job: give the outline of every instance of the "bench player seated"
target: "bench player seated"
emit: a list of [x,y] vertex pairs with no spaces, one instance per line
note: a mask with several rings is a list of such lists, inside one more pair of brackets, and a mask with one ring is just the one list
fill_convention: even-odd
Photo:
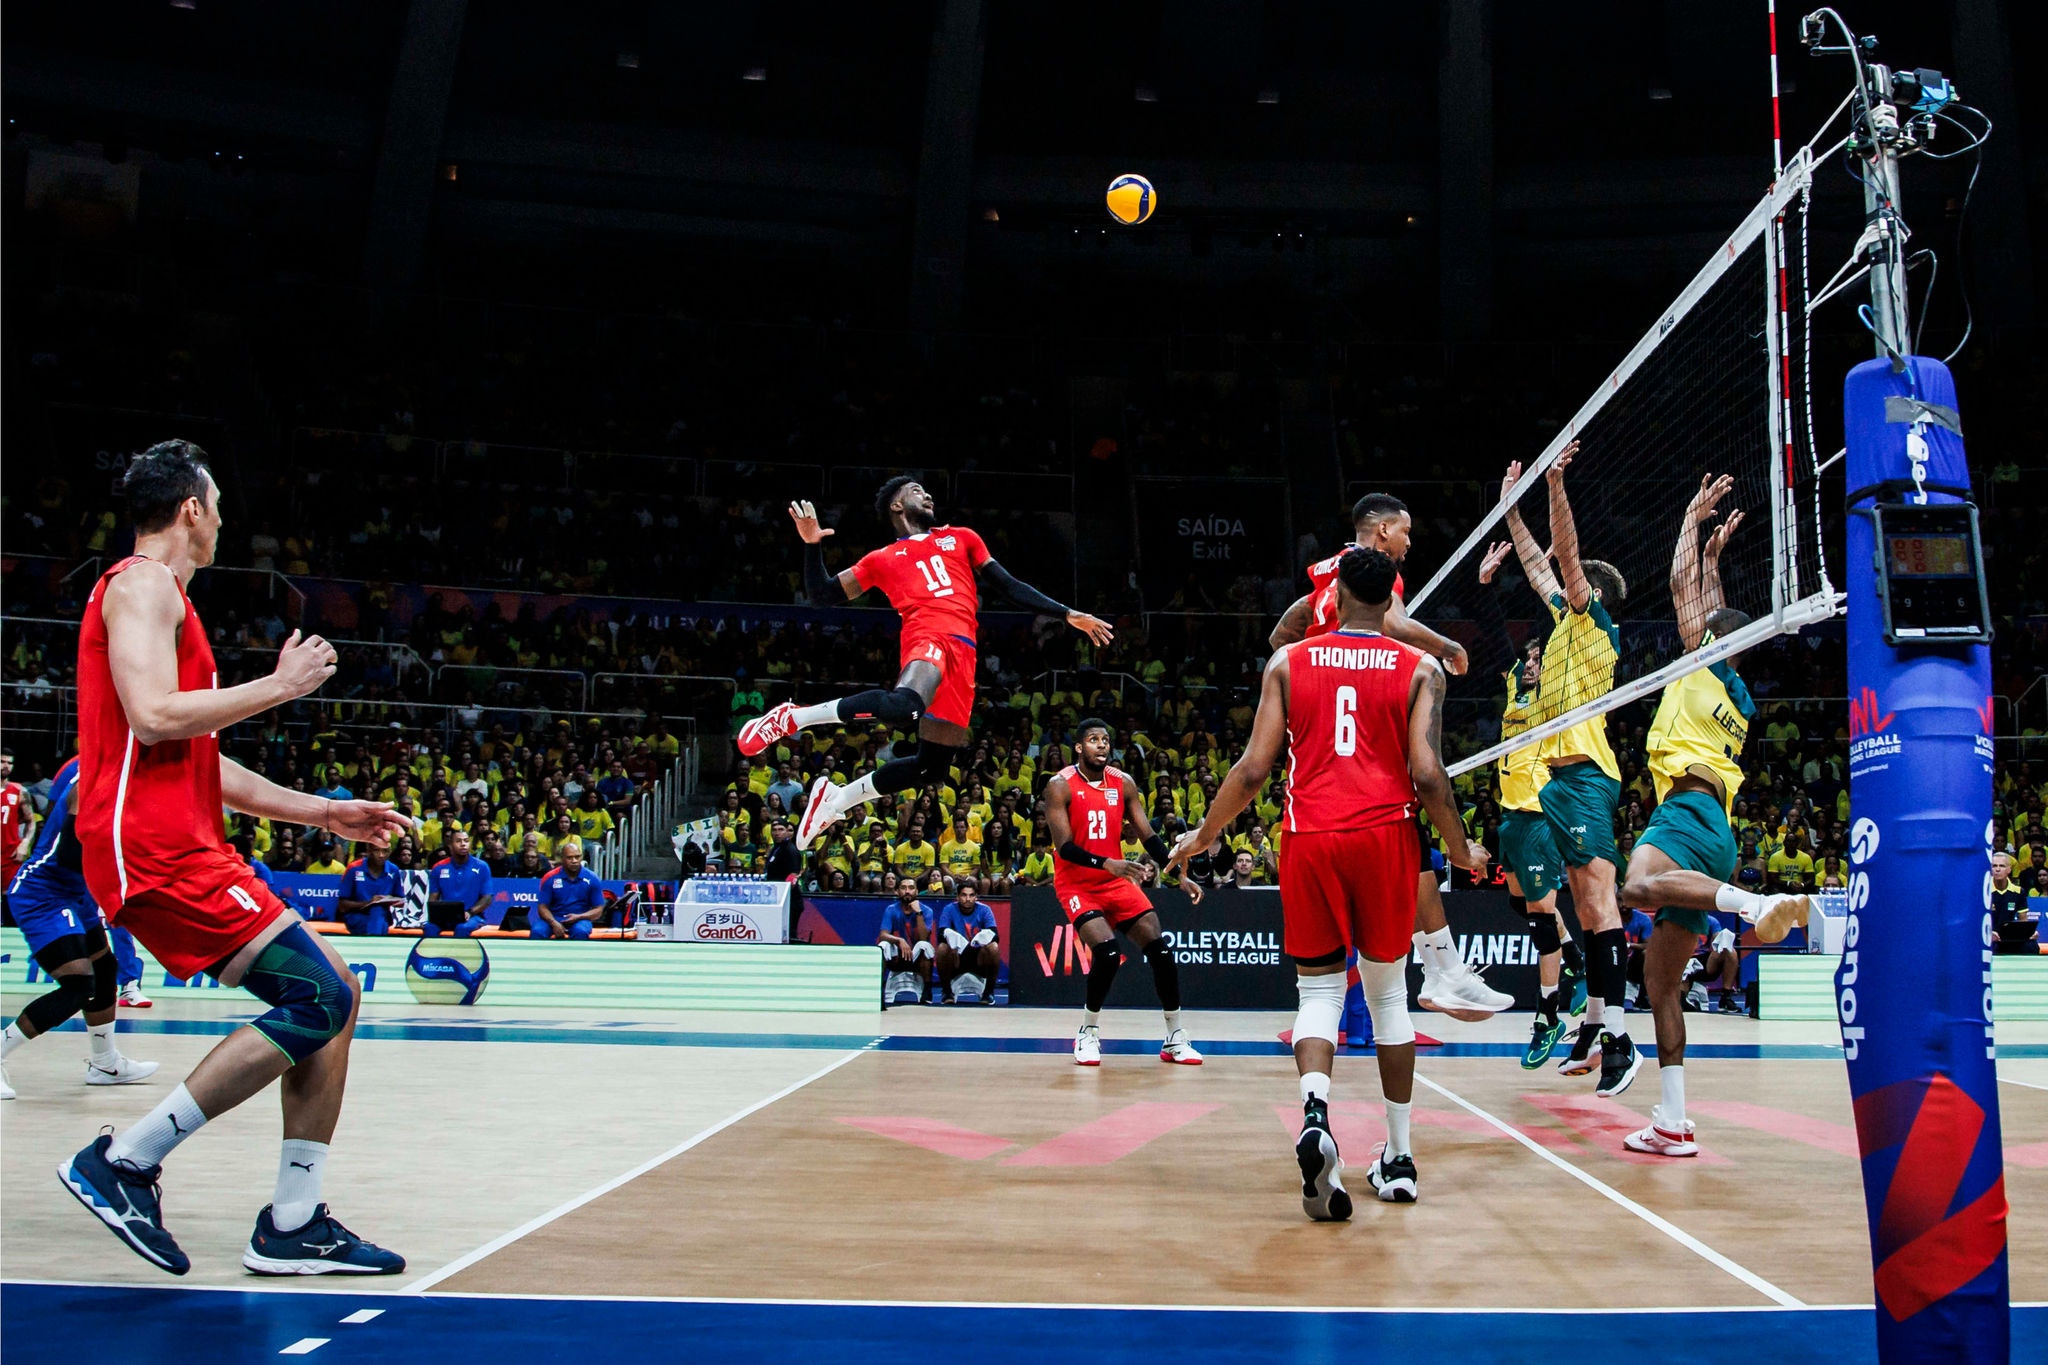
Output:
[[[1083,1021],[1074,1044],[1074,1062],[1087,1067],[1100,1065],[1099,1018],[1122,960],[1114,936],[1122,932],[1150,965],[1168,1032],[1158,1056],[1165,1062],[1198,1066],[1204,1059],[1189,1041],[1182,1020],[1177,964],[1149,900],[1139,886],[1150,868],[1122,857],[1122,835],[1126,822],[1134,827],[1147,853],[1162,866],[1171,853],[1163,838],[1153,831],[1132,778],[1108,764],[1114,737],[1106,721],[1090,718],[1077,725],[1073,761],[1049,782],[1043,795],[1044,812],[1058,851],[1054,883],[1056,896],[1090,956]],[[1195,880],[1184,883],[1192,904],[1199,904],[1202,892]]]
[[34,962],[50,975],[54,989],[28,1003],[0,1037],[0,1100],[16,1098],[3,1060],[22,1044],[51,1030],[78,1013],[85,1014],[90,1050],[83,1082],[88,1085],[120,1085],[143,1081],[155,1073],[159,1064],[126,1059],[114,1044],[117,1003],[117,962],[100,911],[86,887],[80,867],[73,795],[79,766],[74,758],[62,766],[52,783],[48,811],[28,855],[6,887],[6,906],[27,941]]
[[929,926],[914,878],[901,878],[895,886],[896,902],[884,909],[878,940],[885,976],[885,1000],[892,1004],[902,994],[914,994],[920,1004],[926,998],[933,975],[935,956]]
[[542,879],[529,930],[530,938],[589,940],[598,921],[606,914],[606,902],[598,879],[584,868],[581,845],[573,842],[564,846],[560,865]]
[[954,900],[940,910],[937,921],[936,967],[946,1001],[955,1001],[959,982],[970,982],[981,1004],[992,1004],[1001,960],[1001,951],[993,911],[979,901],[973,884],[961,883]]

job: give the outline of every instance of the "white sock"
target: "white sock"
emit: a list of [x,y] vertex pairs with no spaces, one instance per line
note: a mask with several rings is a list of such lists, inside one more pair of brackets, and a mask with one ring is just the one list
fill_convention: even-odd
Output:
[[15,1023],[10,1023],[0,1035],[0,1059],[2,1059],[23,1043],[29,1040]]
[[1585,1022],[1595,1026],[1600,1026],[1603,1022],[1605,1003],[1601,997],[1590,996],[1586,1003]]
[[1313,1072],[1300,1075],[1300,1092],[1305,1103],[1311,1100],[1327,1101],[1331,1088],[1331,1077],[1328,1073]]
[[1083,1027],[1099,1027],[1100,1011],[1089,1010],[1084,1008],[1083,1015]]
[[1617,1039],[1628,1038],[1625,1006],[1619,1003],[1607,1002],[1612,1006],[1603,1012],[1601,1026],[1604,1031]]
[[1753,922],[1764,910],[1766,903],[1764,897],[1729,884],[1723,883],[1715,893],[1716,909],[1737,914],[1743,920]]
[[1425,942],[1437,953],[1438,971],[1455,975],[1461,973],[1464,964],[1456,942],[1448,926],[1422,936]]
[[1388,1131],[1387,1152],[1391,1157],[1411,1156],[1410,1131],[1411,1103],[1398,1103],[1388,1100],[1383,1102]]
[[807,706],[798,706],[794,715],[796,726],[800,729],[841,723],[838,711],[839,702],[835,700]]
[[114,1040],[115,1026],[113,1020],[101,1025],[87,1025],[91,1058],[95,1061],[110,1060],[118,1055]]
[[1182,1021],[1182,1012],[1177,1009],[1163,1011],[1168,1035],[1183,1028]]
[[1412,936],[1411,940],[1415,955],[1427,975],[1436,976],[1440,970],[1438,959],[1435,954],[1435,945],[1430,942],[1429,936],[1417,930]]
[[282,1144],[278,1177],[271,1210],[273,1224],[281,1232],[290,1232],[302,1228],[312,1219],[320,1199],[322,1178],[329,1150],[329,1144],[307,1140],[286,1139]]
[[843,813],[876,799],[880,794],[876,788],[875,780],[878,769],[865,774],[842,787],[828,787],[821,799],[831,801],[835,813]]
[[182,1082],[149,1115],[113,1139],[107,1154],[109,1161],[126,1161],[145,1169],[157,1167],[171,1151],[205,1125],[207,1120]]
[[1658,1117],[1660,1124],[1668,1130],[1683,1133],[1685,1120],[1685,1079],[1683,1065],[1660,1067],[1660,1078],[1662,1091]]

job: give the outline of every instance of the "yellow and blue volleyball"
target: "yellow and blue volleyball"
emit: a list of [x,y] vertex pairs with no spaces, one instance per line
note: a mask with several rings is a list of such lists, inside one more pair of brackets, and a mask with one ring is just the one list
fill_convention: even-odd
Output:
[[421,939],[409,955],[405,968],[406,983],[415,1000],[423,1004],[474,1005],[482,994],[490,973],[489,959],[482,943],[474,939],[442,936]]
[[1110,184],[1106,193],[1106,205],[1111,216],[1121,224],[1131,227],[1145,222],[1153,213],[1157,205],[1157,194],[1151,183],[1143,176],[1131,174],[1117,176]]

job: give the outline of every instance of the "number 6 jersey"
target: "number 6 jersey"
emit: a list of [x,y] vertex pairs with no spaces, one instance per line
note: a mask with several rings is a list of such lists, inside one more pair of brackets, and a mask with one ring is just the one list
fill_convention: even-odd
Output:
[[1414,672],[1424,656],[1418,651],[1376,633],[1338,630],[1286,646],[1289,670],[1287,730],[1289,747],[1286,828],[1289,832],[1362,830],[1411,819],[1416,802],[1408,754],[1410,698]]

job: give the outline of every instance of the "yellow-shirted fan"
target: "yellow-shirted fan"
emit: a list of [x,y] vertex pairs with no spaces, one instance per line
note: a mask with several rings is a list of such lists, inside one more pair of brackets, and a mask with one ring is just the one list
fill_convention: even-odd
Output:
[[1134,226],[1147,221],[1157,207],[1157,195],[1153,186],[1145,177],[1133,174],[1117,176],[1110,184],[1106,193],[1106,205],[1112,217],[1124,226]]

